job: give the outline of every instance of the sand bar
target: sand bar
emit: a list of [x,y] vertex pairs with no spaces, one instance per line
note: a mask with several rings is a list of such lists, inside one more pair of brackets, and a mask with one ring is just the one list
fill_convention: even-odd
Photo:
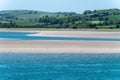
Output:
[[[27,41],[23,40],[7,40],[1,39],[0,42],[0,53],[5,53],[10,52],[19,53],[23,52],[23,53],[27,52],[25,53],[120,53],[120,41],[114,42],[116,41],[53,41],[55,40],[51,41],[44,41],[46,40],[42,41],[28,40]],[[104,38],[120,38],[120,33],[119,31],[113,32],[115,31],[37,31],[37,33],[35,34],[30,34],[26,36],[54,36],[71,37],[87,37]],[[33,32],[32,30],[31,32]]]
[[0,40],[0,53],[5,53],[9,52],[18,53],[23,53],[21,52],[26,53],[120,53],[120,42],[106,42],[90,41],[22,41],[24,40],[20,41],[16,41]]
[[108,31],[38,31],[38,33],[34,34],[29,34],[26,36],[55,36],[59,37],[57,36],[62,37],[85,37],[98,38],[120,38],[120,32],[114,32],[110,31],[112,32]]

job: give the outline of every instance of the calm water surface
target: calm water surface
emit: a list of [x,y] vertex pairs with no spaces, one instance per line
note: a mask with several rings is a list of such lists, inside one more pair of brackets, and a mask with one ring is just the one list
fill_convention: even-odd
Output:
[[72,38],[74,37],[55,37],[41,36],[25,36],[29,34],[34,34],[38,32],[0,32],[0,39],[14,40],[75,40],[79,41],[77,40],[81,41],[79,40],[90,41],[120,41],[120,38],[93,38],[87,37],[89,38],[78,37],[74,38],[76,37]]
[[1,53],[0,56],[0,80],[120,80],[120,54],[27,54],[14,54],[10,53],[4,54]]
[[[49,54],[39,54],[35,53],[35,54],[24,53],[20,54],[20,53],[15,54],[11,53],[0,53],[0,80],[120,80],[120,54],[86,54],[88,53],[80,54]],[[15,40],[76,40],[95,41],[120,41],[120,39],[112,38],[82,38],[64,37],[52,37],[42,36],[38,37],[32,36],[25,36],[28,34],[33,34],[33,32],[0,32],[0,39]],[[34,33],[36,33],[35,31]]]

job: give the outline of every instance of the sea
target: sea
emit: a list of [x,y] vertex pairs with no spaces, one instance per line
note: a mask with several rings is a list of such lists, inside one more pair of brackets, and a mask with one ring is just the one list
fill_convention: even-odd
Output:
[[[0,53],[0,80],[120,80],[120,54],[110,53],[98,53],[100,54],[92,53],[40,53]],[[37,37],[33,36],[25,36],[28,34],[32,34],[36,32],[0,32],[0,40],[71,40],[82,41],[80,40],[89,41],[120,41],[120,39],[119,38],[115,39],[117,38],[85,38],[79,37],[81,38],[75,37],[77,38],[69,37],[57,37],[41,36]]]
[[120,80],[120,54],[109,54],[103,53],[99,54],[93,53],[94,54],[84,53],[79,53],[81,54],[75,53],[66,53],[68,54],[62,53],[57,54],[59,53],[54,54],[50,53],[46,54],[45,53],[41,54],[37,53],[32,54],[26,53],[15,53],[1,53],[0,56],[0,80]]

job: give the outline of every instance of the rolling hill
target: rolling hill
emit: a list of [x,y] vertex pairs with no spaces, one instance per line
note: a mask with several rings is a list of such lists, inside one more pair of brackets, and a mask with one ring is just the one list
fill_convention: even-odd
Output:
[[106,9],[102,10],[96,10],[92,11],[88,10],[85,11],[81,14],[80,14],[73,12],[56,12],[56,13],[40,11],[30,10],[12,10],[0,11],[0,27],[3,28],[72,28],[76,29],[81,28],[96,28],[94,29],[103,28],[111,29],[115,28],[119,28],[120,24],[120,10],[118,9]]

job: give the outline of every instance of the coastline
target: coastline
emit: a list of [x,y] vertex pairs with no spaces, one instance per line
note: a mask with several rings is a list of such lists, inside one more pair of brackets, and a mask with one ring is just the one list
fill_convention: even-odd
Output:
[[63,29],[65,28],[61,29],[58,29],[54,28],[56,29],[52,28],[0,28],[0,31],[101,31],[105,32],[103,31],[112,32],[119,32],[120,30],[120,29]]

